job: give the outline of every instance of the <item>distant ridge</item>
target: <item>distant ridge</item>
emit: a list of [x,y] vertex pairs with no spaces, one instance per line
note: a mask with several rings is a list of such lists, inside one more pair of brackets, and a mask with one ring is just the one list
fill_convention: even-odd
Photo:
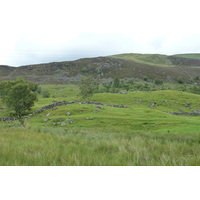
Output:
[[11,80],[17,77],[22,77],[30,81],[35,82],[42,84],[68,84],[75,83],[83,77],[90,75],[102,82],[110,80],[117,76],[122,79],[126,78],[141,79],[146,77],[150,80],[160,79],[164,81],[173,82],[177,81],[178,77],[182,77],[185,81],[189,81],[190,79],[200,75],[200,54],[178,54],[170,56],[159,54],[142,54],[129,53],[125,54],[121,54],[101,57],[89,58],[85,58],[73,61],[59,62],[46,63],[30,65],[18,67],[13,67],[2,65],[0,65],[0,81],[7,80]]
[[200,53],[194,53],[190,54],[176,54],[172,56],[177,57],[192,59],[200,59]]

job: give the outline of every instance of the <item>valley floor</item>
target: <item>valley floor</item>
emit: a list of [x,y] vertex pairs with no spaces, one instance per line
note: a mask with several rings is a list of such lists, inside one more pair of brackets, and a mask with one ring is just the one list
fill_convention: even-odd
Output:
[[[91,103],[87,104],[80,104],[81,100],[77,96],[79,89],[75,86],[43,85],[42,89],[48,89],[52,95],[50,98],[43,98],[40,96],[32,111],[26,114],[32,113],[53,102],[66,100],[67,102],[74,101],[75,103],[66,105],[58,106],[34,115],[24,121],[23,126],[20,121],[4,122],[0,122],[0,165],[27,165],[46,165],[73,165],[80,166],[96,165],[101,166],[108,165],[112,166],[121,165],[157,166],[158,165],[200,165],[200,116],[173,115],[165,112],[179,112],[192,113],[200,111],[200,96],[198,95],[175,91],[134,92],[123,94],[97,93],[89,101],[96,102],[100,102],[104,105],[99,105]],[[0,111],[0,117],[8,115],[11,112],[4,109]],[[112,105],[122,105],[123,104],[124,108],[109,106]]]

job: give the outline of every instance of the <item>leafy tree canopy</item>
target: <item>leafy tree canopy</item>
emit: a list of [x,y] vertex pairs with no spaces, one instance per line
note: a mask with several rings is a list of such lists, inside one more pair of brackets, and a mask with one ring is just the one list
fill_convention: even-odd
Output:
[[7,107],[15,111],[18,118],[21,118],[25,111],[30,110],[34,103],[37,99],[37,93],[38,85],[34,83],[31,83],[21,78],[19,78],[13,81],[4,81],[0,83],[0,97]]
[[80,80],[79,87],[80,91],[79,95],[84,99],[87,99],[93,95],[98,89],[98,83],[91,77],[93,76],[88,76],[87,78],[83,79]]

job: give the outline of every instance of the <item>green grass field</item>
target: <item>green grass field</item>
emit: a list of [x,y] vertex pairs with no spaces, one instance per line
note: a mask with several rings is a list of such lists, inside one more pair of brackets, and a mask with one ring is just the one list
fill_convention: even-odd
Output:
[[[52,103],[52,101],[76,101],[76,103],[63,106],[59,106],[55,109],[49,109],[24,121],[24,127],[19,121],[7,122],[0,122],[0,165],[185,165],[200,165],[200,116],[178,116],[166,113],[163,111],[178,112],[193,112],[200,109],[200,96],[193,94],[178,91],[174,91],[132,92],[125,94],[97,93],[89,100],[103,103],[105,105],[100,107],[93,104],[78,104],[83,101],[78,95],[79,91],[77,86],[73,85],[41,85],[42,89],[48,89],[51,94],[51,98],[44,98],[40,95],[35,105],[29,114],[44,106]],[[0,111],[0,117],[12,114],[9,110],[4,109]],[[118,105],[122,104],[129,108],[119,108],[107,106],[107,104]],[[49,121],[44,122],[44,118],[49,118]],[[70,116],[65,114],[70,111]],[[152,108],[152,102],[154,102],[154,106]]]

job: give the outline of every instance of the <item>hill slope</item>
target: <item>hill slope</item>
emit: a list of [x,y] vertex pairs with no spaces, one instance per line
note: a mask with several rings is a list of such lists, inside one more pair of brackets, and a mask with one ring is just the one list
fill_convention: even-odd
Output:
[[[9,80],[13,79],[17,77],[22,77],[30,81],[31,81],[43,84],[51,83],[58,84],[66,84],[73,83],[79,81],[83,77],[90,75],[102,81],[110,80],[116,76],[120,78],[141,78],[147,77],[152,80],[156,79],[160,79],[171,82],[175,81],[181,76],[186,82],[191,78],[200,75],[200,59],[187,58],[188,56],[179,56],[181,55],[170,56],[155,54],[120,54],[118,55],[109,56],[105,57],[86,58],[73,61],[59,62],[47,63],[34,65],[30,65],[18,67],[0,66],[0,81],[5,80]],[[193,57],[191,55],[188,57]]]

